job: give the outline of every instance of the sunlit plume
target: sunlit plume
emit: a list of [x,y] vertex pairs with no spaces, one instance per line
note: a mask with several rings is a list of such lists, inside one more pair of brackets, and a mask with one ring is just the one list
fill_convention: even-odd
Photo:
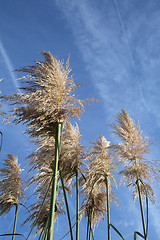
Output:
[[145,158],[146,154],[150,153],[149,148],[153,142],[152,141],[148,141],[148,137],[142,137],[142,132],[140,129],[140,124],[136,127],[132,118],[128,114],[125,110],[121,110],[123,111],[117,115],[117,120],[118,124],[113,124],[112,127],[114,129],[114,133],[118,135],[123,141],[122,143],[116,144],[115,143],[114,148],[119,155],[121,161],[125,162],[125,168],[120,173],[122,176],[121,181],[127,182],[128,186],[132,186],[134,189],[133,194],[134,200],[138,194],[138,190],[135,182],[139,179],[143,180],[144,186],[140,183],[140,188],[143,198],[145,195],[145,188],[147,189],[147,193],[152,202],[155,202],[154,192],[151,186],[153,179],[159,182],[159,170],[158,172],[159,165],[158,161],[149,160]]

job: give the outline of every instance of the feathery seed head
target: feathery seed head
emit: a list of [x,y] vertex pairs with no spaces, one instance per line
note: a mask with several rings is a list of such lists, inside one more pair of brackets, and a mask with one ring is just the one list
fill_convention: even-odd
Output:
[[[154,177],[158,181],[159,177],[159,173],[158,169],[159,165],[156,161],[150,161],[145,158],[145,154],[149,153],[149,147],[154,142],[148,141],[148,137],[142,137],[142,131],[140,130],[140,126],[138,123],[138,127],[136,127],[132,118],[128,114],[125,110],[121,110],[123,111],[117,115],[117,120],[118,124],[113,124],[112,127],[114,129],[114,133],[118,135],[123,141],[122,143],[114,145],[114,149],[118,152],[121,160],[126,164],[125,169],[120,172],[123,181],[127,181],[128,186],[133,186],[135,189],[133,193],[134,200],[138,194],[136,183],[137,179],[141,179],[143,182],[147,190],[147,192],[152,202],[154,202],[154,192],[150,185]],[[145,190],[142,184],[140,184],[141,193],[144,198],[145,195]]]
[[54,135],[55,129],[57,122],[63,122],[71,117],[76,117],[80,118],[80,114],[84,111],[84,104],[90,101],[95,101],[92,99],[80,100],[75,97],[74,92],[81,84],[75,84],[73,79],[70,74],[71,70],[69,67],[69,58],[65,67],[64,62],[52,56],[51,52],[41,52],[45,59],[46,60],[42,62],[38,62],[33,66],[29,66],[15,71],[27,73],[29,74],[21,78],[25,84],[25,86],[21,88],[25,92],[6,96],[2,96],[1,99],[4,100],[8,100],[12,102],[12,105],[18,106],[14,108],[12,116],[15,117],[14,123],[18,123],[22,122],[26,124],[28,128],[27,131],[32,137],[43,135]]
[[93,215],[94,225],[98,223],[101,218],[104,218],[104,213],[107,211],[106,206],[106,195],[105,191],[106,187],[105,177],[108,176],[109,198],[109,200],[115,203],[117,203],[117,198],[113,191],[112,190],[112,185],[116,186],[116,182],[114,176],[113,177],[113,172],[117,170],[116,166],[117,164],[116,155],[115,157],[114,153],[111,148],[110,143],[104,136],[100,136],[98,140],[95,141],[89,149],[90,151],[87,155],[86,153],[85,160],[89,160],[89,164],[86,170],[86,180],[83,184],[82,189],[82,193],[85,197],[85,200],[82,207],[84,207],[85,211],[85,216],[88,216],[89,211],[93,211]]
[[101,184],[102,182],[102,186],[105,182],[105,176],[109,176],[110,180],[111,178],[113,182],[116,187],[116,182],[114,178],[113,173],[115,171],[117,171],[117,167],[116,166],[118,163],[115,155],[111,148],[110,143],[104,136],[100,136],[99,139],[100,140],[96,140],[89,149],[90,149],[90,152],[87,154],[85,159],[88,160],[89,160],[89,164],[87,172],[89,172],[86,174],[89,174],[90,178],[89,177],[90,184],[95,184],[95,181],[97,184]]
[[118,125],[114,124],[111,126],[114,130],[114,133],[118,135],[123,141],[123,143],[118,144],[120,145],[115,145],[115,146],[119,151],[123,161],[127,160],[131,161],[133,160],[134,162],[137,158],[137,161],[144,159],[144,154],[149,153],[149,148],[152,143],[147,141],[148,137],[143,137],[141,136],[142,132],[140,129],[140,127],[139,123],[137,129],[132,118],[129,117],[128,113],[124,110],[121,111],[123,112],[117,115],[117,119]]
[[5,160],[4,161],[4,168],[0,169],[0,178],[1,176],[0,185],[0,215],[2,215],[4,213],[8,213],[12,207],[13,205],[17,205],[24,195],[22,188],[23,182],[21,177],[20,176],[21,170],[18,164],[18,161],[16,157],[10,154],[7,154],[7,156]]
[[[69,122],[67,121],[65,125],[60,151],[59,162],[59,170],[61,170],[63,177],[64,181],[68,181],[68,184],[73,177],[75,177],[76,171],[82,167],[83,163],[82,161],[84,156],[84,149],[80,142],[81,136],[79,132],[78,124],[77,123],[75,127]],[[29,180],[30,184],[34,182],[41,184],[47,181],[45,180],[47,179],[51,179],[53,173],[54,163],[54,154],[55,142],[54,137],[44,137],[46,138],[41,138],[36,141],[39,146],[38,146],[37,150],[28,157],[30,159],[28,163],[32,166],[30,169],[29,173],[33,170],[39,169],[37,170],[40,171]]]
[[77,126],[73,126],[70,122],[66,122],[65,129],[64,127],[64,132],[62,140],[61,149],[59,159],[59,168],[61,171],[63,175],[64,180],[71,180],[76,175],[76,171],[80,169],[83,165],[84,149],[80,142],[81,136],[79,130],[78,124],[75,125]]

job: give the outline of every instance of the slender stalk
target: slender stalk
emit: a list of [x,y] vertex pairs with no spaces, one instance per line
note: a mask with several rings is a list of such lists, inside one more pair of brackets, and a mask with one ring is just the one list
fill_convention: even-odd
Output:
[[13,229],[13,233],[12,240],[14,240],[15,236],[16,226],[17,221],[18,209],[18,204],[16,204],[15,207],[16,207],[15,212],[15,216]]
[[48,232],[47,236],[47,240],[53,240],[54,223],[55,213],[55,206],[57,190],[57,183],[58,165],[59,153],[60,149],[60,145],[62,130],[62,123],[57,123],[57,126],[55,138],[55,159],[54,164],[53,181],[51,195],[50,212],[49,219]]
[[76,240],[79,240],[79,183],[78,174],[78,170],[76,170]]
[[93,209],[90,209],[90,217],[89,215],[90,221],[90,227],[89,236],[89,240],[91,240],[92,230],[93,214]]
[[67,213],[68,217],[69,225],[70,230],[71,240],[73,240],[72,228],[70,216],[68,203],[66,194],[65,187],[64,185],[62,175],[60,170],[59,172],[61,181],[63,190],[64,197],[66,206]]
[[137,179],[136,183],[138,188],[139,198],[140,207],[142,220],[143,229],[144,235],[144,239],[147,240],[146,227],[144,215],[143,207],[141,193],[139,184],[139,180]]
[[90,224],[89,218],[89,214],[88,216],[87,229],[87,235],[86,240],[88,240],[89,232],[89,222]]
[[107,197],[107,223],[108,227],[107,225],[108,231],[108,240],[112,239],[111,238],[110,227],[110,214],[109,199],[109,191],[108,180],[108,176],[105,176],[106,187]]

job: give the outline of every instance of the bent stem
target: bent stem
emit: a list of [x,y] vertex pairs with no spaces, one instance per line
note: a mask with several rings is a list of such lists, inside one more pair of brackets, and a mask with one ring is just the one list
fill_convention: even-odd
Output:
[[16,204],[15,207],[16,207],[15,212],[15,216],[13,229],[13,233],[12,240],[14,240],[15,236],[16,226],[17,221],[18,209],[18,204]]
[[76,170],[76,240],[79,240],[79,183],[78,174],[78,170]]
[[108,227],[107,225],[108,231],[108,240],[112,239],[111,238],[110,227],[110,216],[109,201],[109,191],[108,180],[108,176],[105,176],[106,187],[107,199],[107,223]]
[[62,132],[63,124],[61,123],[57,123],[57,126],[55,138],[55,159],[54,164],[53,181],[51,193],[50,214],[49,217],[48,233],[47,236],[47,240],[52,240],[53,238],[54,225],[55,211],[55,206],[57,190],[57,183],[58,165],[59,155],[60,149],[60,145]]
[[144,235],[144,239],[147,240],[146,228],[144,214],[142,200],[140,188],[139,183],[139,179],[137,179],[136,183],[138,188],[139,198],[140,207],[142,220],[143,229]]

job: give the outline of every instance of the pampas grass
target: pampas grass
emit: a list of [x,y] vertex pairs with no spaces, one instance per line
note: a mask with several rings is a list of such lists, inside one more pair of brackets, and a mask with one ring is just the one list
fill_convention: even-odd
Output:
[[18,164],[18,160],[14,155],[8,154],[7,154],[5,159],[3,163],[4,167],[0,169],[0,178],[1,176],[0,185],[0,215],[5,214],[6,214],[10,211],[13,206],[15,206],[15,216],[13,229],[13,233],[12,240],[14,240],[16,228],[18,210],[18,206],[20,201],[25,197],[23,187],[23,181],[21,177],[20,176],[21,170],[19,165]]
[[116,150],[119,155],[121,161],[124,162],[125,166],[124,170],[120,171],[120,173],[122,176],[121,181],[127,182],[127,186],[133,188],[133,197],[134,201],[138,195],[139,199],[141,212],[143,228],[144,235],[143,237],[147,240],[147,228],[145,222],[142,203],[141,194],[143,199],[148,196],[153,203],[155,202],[154,192],[151,185],[153,182],[153,180],[159,181],[159,162],[146,159],[146,154],[150,154],[149,148],[153,142],[148,140],[148,137],[143,137],[141,132],[139,122],[137,128],[133,120],[124,109],[122,112],[117,115],[117,120],[118,124],[113,124],[112,127],[115,134],[121,138],[123,142],[118,144],[114,145],[114,149]]
[[[112,190],[113,186],[117,187],[115,178],[113,173],[117,171],[117,166],[118,162],[115,153],[111,148],[110,143],[104,136],[100,136],[99,139],[92,143],[92,146],[88,149],[91,151],[87,154],[85,159],[89,161],[89,164],[87,168],[86,176],[86,180],[83,186],[85,198],[85,201],[87,201],[85,213],[86,217],[90,215],[90,221],[94,222],[94,226],[98,223],[101,218],[104,218],[104,213],[107,213],[108,223],[108,239],[110,239],[110,217],[109,202],[112,201],[117,203],[117,198],[115,194]],[[106,194],[103,193],[106,192]],[[89,224],[92,225],[92,223]]]

